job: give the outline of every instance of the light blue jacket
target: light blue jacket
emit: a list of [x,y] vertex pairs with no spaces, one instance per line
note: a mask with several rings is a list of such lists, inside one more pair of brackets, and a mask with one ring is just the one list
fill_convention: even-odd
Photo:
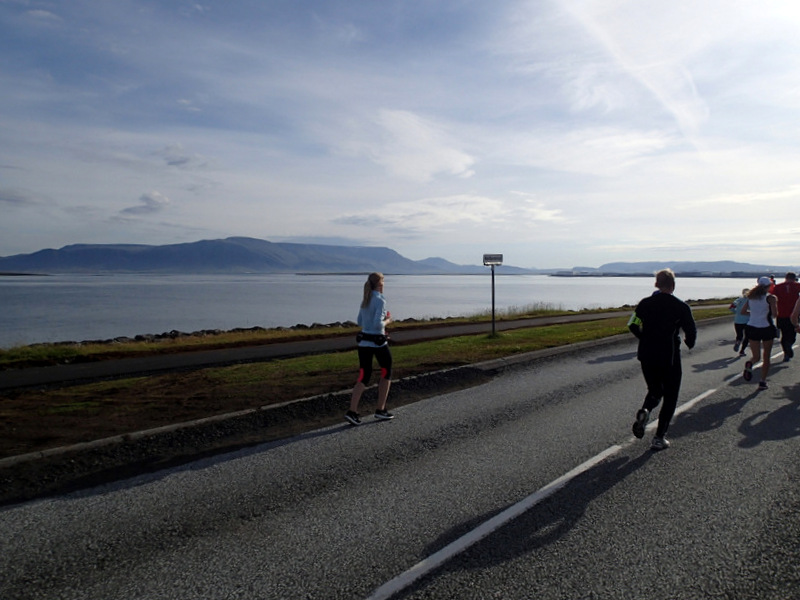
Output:
[[734,323],[739,324],[747,324],[749,319],[749,314],[739,314],[742,307],[747,300],[747,297],[741,296],[733,301],[730,310],[734,312]]
[[[373,290],[368,306],[359,310],[357,322],[364,333],[379,335],[385,335],[386,301],[383,295],[376,290]],[[378,347],[378,345],[372,342],[363,339],[358,345],[370,347]]]

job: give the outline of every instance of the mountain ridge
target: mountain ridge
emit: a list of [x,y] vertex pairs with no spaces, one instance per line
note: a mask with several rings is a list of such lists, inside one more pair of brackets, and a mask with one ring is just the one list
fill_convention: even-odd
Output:
[[[93,273],[242,273],[323,273],[380,271],[395,274],[481,273],[486,267],[457,265],[441,258],[430,258],[420,261],[411,260],[386,247],[354,246],[338,246],[318,244],[282,243],[245,237],[230,238],[164,245],[120,244],[71,244],[58,249],[44,249],[33,253],[0,257],[0,272]],[[504,269],[508,272],[528,272],[510,267]]]
[[[58,249],[43,249],[32,253],[0,257],[0,273],[151,273],[174,274],[249,273],[287,273],[318,274],[383,272],[387,274],[481,274],[488,269],[482,265],[458,265],[440,257],[412,260],[387,247],[345,246],[271,241],[246,237],[229,238],[163,245],[127,244],[71,244]],[[574,267],[570,269],[548,269],[526,268],[504,265],[496,267],[498,274],[545,274],[563,276],[626,276],[651,275],[657,270],[667,267],[684,276],[747,276],[771,274],[781,278],[786,271],[799,271],[796,267],[742,263],[734,261],[644,261],[607,263],[598,267]]]

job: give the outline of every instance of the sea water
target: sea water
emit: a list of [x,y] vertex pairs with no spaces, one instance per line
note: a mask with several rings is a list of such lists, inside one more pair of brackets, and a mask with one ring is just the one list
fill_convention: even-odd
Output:
[[[198,330],[288,326],[355,321],[366,277],[359,275],[302,275],[280,274],[227,275],[153,275],[149,274],[77,275],[62,274],[46,276],[0,276],[0,348],[43,342],[96,340],[143,334],[157,334],[174,330],[190,333]],[[497,313],[535,305],[571,310],[631,306],[653,291],[653,277],[557,277],[542,275],[497,275],[494,279],[494,302]],[[447,317],[491,313],[493,286],[489,269],[485,275],[387,275],[384,292],[394,319]],[[678,278],[676,295],[684,300],[737,297],[749,281],[732,278]]]

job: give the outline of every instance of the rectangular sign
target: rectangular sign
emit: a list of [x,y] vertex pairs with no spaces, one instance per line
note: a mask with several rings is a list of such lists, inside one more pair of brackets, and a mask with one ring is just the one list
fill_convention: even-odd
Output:
[[485,266],[496,265],[501,265],[503,262],[503,254],[483,254],[483,263]]

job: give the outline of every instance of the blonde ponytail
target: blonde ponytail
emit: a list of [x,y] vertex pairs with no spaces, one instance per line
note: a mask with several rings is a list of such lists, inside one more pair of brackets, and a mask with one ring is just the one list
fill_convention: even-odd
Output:
[[361,304],[361,308],[366,308],[369,306],[372,295],[372,291],[376,290],[378,286],[384,278],[383,273],[374,272],[369,275],[364,285],[364,290],[363,299]]

